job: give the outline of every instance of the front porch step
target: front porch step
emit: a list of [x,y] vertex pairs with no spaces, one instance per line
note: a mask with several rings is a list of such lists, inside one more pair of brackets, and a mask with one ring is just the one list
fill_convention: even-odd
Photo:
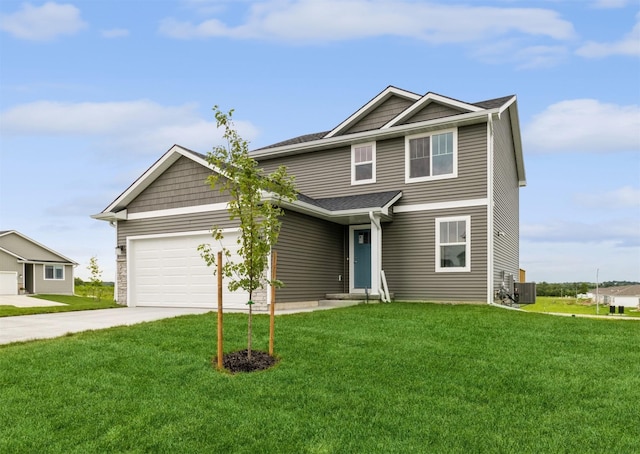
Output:
[[[357,305],[367,303],[364,299],[360,300],[348,299],[327,299],[323,300],[319,300],[317,304],[321,307],[345,307]],[[370,301],[371,303],[376,302],[380,302],[378,301]]]
[[[367,298],[364,293],[337,293],[335,294],[326,294],[325,297],[328,300],[366,300]],[[369,300],[373,300],[380,299],[380,294],[369,294],[368,297]]]
[[281,310],[286,310],[305,309],[309,308],[318,307],[319,303],[316,299],[315,301],[291,302],[277,302],[275,307],[276,311]]

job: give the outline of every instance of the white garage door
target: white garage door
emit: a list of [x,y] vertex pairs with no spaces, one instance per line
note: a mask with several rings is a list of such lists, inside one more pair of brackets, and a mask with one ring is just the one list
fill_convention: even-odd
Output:
[[0,271],[0,294],[5,295],[14,295],[18,294],[18,283],[17,272],[12,272]]
[[[129,306],[197,307],[210,308],[217,308],[217,277],[213,275],[214,267],[208,267],[197,249],[200,244],[209,243],[213,251],[221,249],[209,234],[200,234],[131,239],[129,243]],[[229,292],[225,279],[223,294],[223,308],[247,308],[248,293],[241,291]],[[237,247],[236,241],[238,233],[226,233],[223,243],[233,254]]]

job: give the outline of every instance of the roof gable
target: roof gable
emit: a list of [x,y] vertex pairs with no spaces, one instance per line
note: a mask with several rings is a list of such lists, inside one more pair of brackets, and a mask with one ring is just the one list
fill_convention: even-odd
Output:
[[[192,160],[200,164],[205,167],[210,168],[205,158],[205,156],[187,149],[178,145],[173,145],[169,150],[120,195],[106,208],[101,213],[116,213],[124,209],[137,197],[178,160],[183,156]],[[97,219],[103,218],[100,214],[91,216]],[[113,216],[109,215],[110,219]]]
[[391,98],[396,97],[412,103],[420,99],[420,95],[391,86],[389,86],[357,111],[328,133],[324,138],[329,138],[334,136],[343,134],[373,112]]
[[482,111],[484,109],[475,105],[467,103],[433,93],[429,92],[408,108],[384,125],[383,124],[382,129],[386,129],[401,124],[418,121],[408,121],[410,118],[415,116],[434,102],[441,106],[448,107],[450,111],[456,112],[456,114]]
[[13,230],[9,231],[4,231],[0,233],[0,249],[12,255],[18,259],[26,261],[47,262],[65,263],[77,265],[78,263],[17,231]]

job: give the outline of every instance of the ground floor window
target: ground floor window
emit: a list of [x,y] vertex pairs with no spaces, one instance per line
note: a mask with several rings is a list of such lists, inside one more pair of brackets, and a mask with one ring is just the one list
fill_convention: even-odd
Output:
[[64,280],[64,265],[44,265],[44,280]]
[[460,216],[456,217],[436,218],[436,272],[449,272],[470,271],[470,216]]

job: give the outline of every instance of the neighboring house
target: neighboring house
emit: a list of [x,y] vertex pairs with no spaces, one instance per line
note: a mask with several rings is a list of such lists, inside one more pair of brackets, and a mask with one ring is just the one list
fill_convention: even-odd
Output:
[[613,306],[636,307],[640,309],[640,285],[634,285],[619,286],[609,287],[605,287],[591,290],[588,295],[594,300],[602,304],[607,304]]
[[76,262],[41,244],[14,230],[0,232],[0,294],[13,295],[20,293],[63,294],[73,295],[74,291],[74,267],[78,265]]
[[[514,95],[472,104],[432,93],[421,95],[390,86],[330,131],[306,135],[252,151],[252,155],[267,172],[283,164],[294,177],[300,194],[296,202],[283,204],[285,215],[278,245],[277,275],[286,285],[277,292],[277,303],[319,302],[329,294],[358,294],[365,298],[379,298],[391,293],[397,301],[492,302],[501,284],[511,288],[519,278],[519,188],[526,184],[516,99]],[[215,282],[195,249],[199,243],[212,243],[209,230],[214,223],[227,230],[226,246],[234,246],[239,224],[228,219],[225,196],[211,190],[204,182],[211,171],[204,156],[175,145],[111,204],[93,218],[109,221],[117,228],[117,293],[120,304],[215,306]],[[225,306],[244,305],[246,294],[225,295]],[[268,291],[258,303],[267,304]]]

